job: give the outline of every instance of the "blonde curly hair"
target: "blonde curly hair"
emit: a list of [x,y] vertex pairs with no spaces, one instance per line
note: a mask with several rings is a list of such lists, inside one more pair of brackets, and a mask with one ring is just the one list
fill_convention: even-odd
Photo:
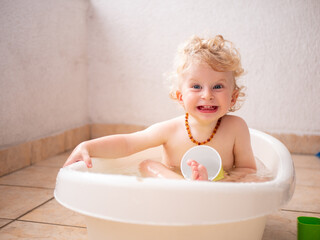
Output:
[[180,86],[179,77],[183,70],[189,67],[191,63],[205,63],[209,65],[213,70],[220,72],[232,72],[234,80],[234,89],[237,90],[238,97],[237,98],[237,103],[228,111],[232,112],[237,110],[241,107],[240,103],[245,95],[243,91],[244,87],[239,87],[237,83],[237,79],[242,75],[244,71],[241,65],[241,60],[240,55],[238,51],[233,45],[230,41],[225,40],[221,35],[218,35],[213,38],[206,39],[194,36],[180,47],[176,56],[175,63],[175,67],[176,71],[172,73],[169,77],[171,82],[170,97],[175,100],[177,100],[176,93]]

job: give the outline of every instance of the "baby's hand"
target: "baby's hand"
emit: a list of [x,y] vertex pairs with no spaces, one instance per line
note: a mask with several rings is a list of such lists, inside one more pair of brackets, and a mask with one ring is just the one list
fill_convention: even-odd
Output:
[[191,159],[187,161],[187,164],[191,167],[192,171],[192,179],[194,180],[207,181],[208,179],[208,173],[206,167],[200,164],[194,160],[191,160]]
[[68,158],[63,167],[64,167],[79,161],[84,161],[88,168],[91,168],[92,166],[92,162],[85,144],[85,142],[82,142],[76,147]]

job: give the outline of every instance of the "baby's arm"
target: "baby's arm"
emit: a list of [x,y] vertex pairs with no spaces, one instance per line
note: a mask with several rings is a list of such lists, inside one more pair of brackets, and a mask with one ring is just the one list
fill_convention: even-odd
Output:
[[230,124],[235,135],[235,139],[233,151],[234,159],[234,168],[226,172],[225,177],[222,181],[241,182],[249,182],[266,181],[266,179],[261,179],[256,176],[256,164],[251,145],[250,136],[249,130],[244,120],[238,117],[233,116],[229,124]]
[[234,167],[226,172],[225,177],[222,181],[240,182],[247,181],[251,181],[250,177],[256,172],[256,166],[250,140],[250,134],[247,125],[244,120],[239,117],[233,116],[228,117],[228,128],[232,129],[232,133],[234,134],[234,144],[233,149],[234,163]]
[[239,117],[235,117],[233,123],[235,125],[233,125],[235,133],[235,140],[233,152],[234,154],[234,164],[236,168],[236,169],[241,170],[239,169],[245,170],[249,172],[255,172],[256,170],[256,164],[251,145],[249,129],[245,121]]
[[169,124],[165,122],[156,124],[142,131],[137,132],[129,134],[125,134],[113,135],[99,138],[83,142],[76,147],[67,160],[64,165],[65,166],[69,165],[75,162],[84,161],[89,168],[92,167],[91,157],[117,158],[127,156],[140,151],[163,144],[166,140],[166,130],[168,125]]

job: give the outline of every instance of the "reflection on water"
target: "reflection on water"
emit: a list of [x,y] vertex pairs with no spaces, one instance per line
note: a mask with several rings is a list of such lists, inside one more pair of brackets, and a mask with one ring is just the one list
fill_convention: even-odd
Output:
[[[94,165],[97,165],[94,172],[97,172],[109,174],[117,174],[131,176],[135,176],[142,177],[139,171],[139,163],[146,159],[138,158],[135,159],[126,158],[122,159],[101,159],[95,161]],[[265,165],[260,159],[256,158],[257,172],[253,173],[246,171],[238,171],[238,169],[235,169],[225,174],[225,178],[220,181],[225,182],[258,182],[269,181],[273,179],[276,173],[274,173],[268,169]],[[181,175],[182,175],[179,168],[174,168],[173,171]]]

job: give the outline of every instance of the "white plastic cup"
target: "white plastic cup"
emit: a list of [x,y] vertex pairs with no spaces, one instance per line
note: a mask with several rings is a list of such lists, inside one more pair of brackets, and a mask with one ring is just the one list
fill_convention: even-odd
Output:
[[193,147],[186,152],[183,157],[181,161],[181,171],[185,179],[190,180],[192,180],[192,172],[191,168],[187,163],[187,161],[191,159],[196,161],[200,164],[206,167],[208,174],[208,180],[212,181],[212,180],[216,178],[221,170],[222,166],[222,163],[221,158],[219,154],[214,148],[204,145],[199,145],[201,146],[197,146]]

